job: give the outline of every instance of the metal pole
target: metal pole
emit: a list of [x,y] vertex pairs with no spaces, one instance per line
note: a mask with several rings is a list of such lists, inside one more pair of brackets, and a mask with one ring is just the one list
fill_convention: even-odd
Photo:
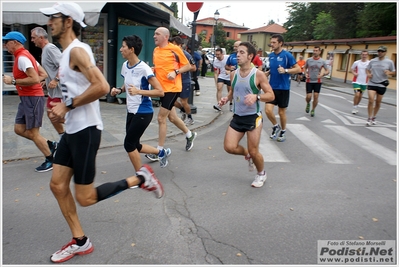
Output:
[[[192,27],[191,44],[191,54],[194,59],[195,48],[195,44],[196,28],[196,21],[199,13],[199,9],[198,11],[194,12],[194,19],[192,23]],[[197,113],[197,108],[193,103],[193,83],[191,80],[190,87],[190,94],[188,100],[189,105],[190,105],[192,115]]]

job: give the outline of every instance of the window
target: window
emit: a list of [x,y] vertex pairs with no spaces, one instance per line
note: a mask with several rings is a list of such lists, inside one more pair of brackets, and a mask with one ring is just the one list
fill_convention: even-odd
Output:
[[339,70],[341,71],[345,71],[346,69],[346,67],[348,59],[348,54],[335,54],[335,56],[339,56]]
[[250,42],[252,42],[252,39],[253,35],[248,35],[247,37],[247,41]]
[[204,28],[201,32],[201,34],[205,35],[206,36],[208,31],[205,29]]
[[230,32],[226,32],[226,37],[230,37]]

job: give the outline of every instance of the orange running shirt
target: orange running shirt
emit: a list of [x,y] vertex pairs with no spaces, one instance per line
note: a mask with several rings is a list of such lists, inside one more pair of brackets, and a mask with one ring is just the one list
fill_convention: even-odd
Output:
[[162,48],[158,47],[155,48],[153,54],[154,72],[156,77],[162,86],[164,92],[182,92],[182,81],[181,74],[178,74],[174,80],[170,80],[167,78],[167,74],[181,68],[183,66],[189,64],[189,62],[184,54],[183,50],[179,47],[168,42],[168,46]]
[[298,61],[297,62],[298,66],[300,66],[301,70],[302,73],[304,71],[303,68],[306,62],[305,60],[300,60]]

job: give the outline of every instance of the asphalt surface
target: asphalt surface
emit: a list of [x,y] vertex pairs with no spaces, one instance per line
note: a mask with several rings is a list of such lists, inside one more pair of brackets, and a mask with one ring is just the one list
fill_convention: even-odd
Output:
[[[225,106],[222,114],[215,112],[212,107],[215,102],[215,88],[212,78],[200,79],[201,95],[193,97],[197,113],[193,115],[196,123],[189,128],[199,132],[193,151],[185,152],[185,136],[169,123],[167,144],[172,148],[173,155],[167,168],[160,169],[158,162],[152,164],[155,172],[166,188],[164,197],[159,200],[143,190],[124,192],[112,198],[87,208],[77,207],[83,227],[95,246],[94,253],[66,261],[66,265],[83,264],[131,264],[139,265],[182,264],[208,265],[213,264],[316,264],[316,239],[357,239],[360,234],[371,240],[394,239],[396,201],[395,186],[392,186],[392,167],[375,168],[373,164],[366,164],[359,169],[354,165],[331,166],[327,164],[318,164],[292,163],[289,167],[282,163],[268,164],[268,182],[260,191],[250,187],[252,176],[248,180],[248,169],[240,167],[243,159],[227,155],[223,150],[222,141],[231,114]],[[43,157],[33,143],[15,135],[12,130],[18,99],[16,95],[3,95],[3,207],[2,264],[33,264],[42,266],[50,264],[49,256],[71,236],[48,185],[52,172],[37,173],[33,170],[42,162]],[[95,186],[105,182],[117,180],[133,172],[132,167],[123,148],[125,121],[125,105],[101,101],[101,108],[104,125],[101,147],[98,154]],[[142,141],[156,146],[158,133],[156,117],[159,108],[155,108],[154,118]],[[325,81],[323,90],[333,90],[353,94],[350,84],[343,84]],[[44,118],[43,137],[58,138],[48,119]],[[388,91],[383,102],[396,106],[396,91]],[[297,92],[305,87],[293,83],[291,89]],[[293,149],[287,141],[281,148]],[[378,225],[368,217],[377,217],[379,221]],[[380,177],[377,179],[363,179],[366,177]],[[353,108],[348,105],[348,113]],[[285,177],[281,176],[283,168]]]
[[[14,132],[13,127],[19,99],[18,95],[2,95],[2,100],[3,152],[2,156],[3,161],[32,158],[37,157],[44,157],[33,142],[18,136]],[[100,105],[104,128],[100,148],[119,146],[123,145],[125,133],[126,105],[117,103],[109,103],[106,101],[101,101]],[[210,125],[221,115],[212,108],[216,101],[216,91],[213,78],[205,77],[207,78],[199,78],[201,92],[201,96],[194,96],[192,101],[193,105],[196,109],[196,114],[193,114],[195,121],[194,125],[189,126],[190,130],[195,130]],[[158,137],[158,126],[157,121],[158,107],[154,107],[154,118],[141,139],[144,143],[150,140],[156,140]],[[351,83],[347,83],[337,82],[325,79],[322,88],[352,94],[353,92]],[[47,139],[57,141],[59,137],[45,114],[43,120],[43,125],[40,130],[41,135]],[[383,98],[383,103],[397,106],[397,94],[396,90],[388,89]],[[167,137],[181,135],[184,142],[184,137],[181,131],[168,121],[168,130]],[[292,82],[291,89],[295,90],[297,85],[296,82]],[[223,107],[223,112],[229,112],[227,106]],[[363,104],[367,98],[367,93],[363,98]],[[224,96],[227,92],[226,86],[224,87]],[[36,159],[35,160],[42,161],[42,159]],[[32,166],[33,168],[38,166]]]

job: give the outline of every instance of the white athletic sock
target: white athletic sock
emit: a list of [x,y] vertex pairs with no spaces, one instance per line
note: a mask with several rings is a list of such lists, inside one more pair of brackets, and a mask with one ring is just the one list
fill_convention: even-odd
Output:
[[192,134],[190,130],[188,130],[187,134],[186,132],[186,137],[189,138],[193,135]]

